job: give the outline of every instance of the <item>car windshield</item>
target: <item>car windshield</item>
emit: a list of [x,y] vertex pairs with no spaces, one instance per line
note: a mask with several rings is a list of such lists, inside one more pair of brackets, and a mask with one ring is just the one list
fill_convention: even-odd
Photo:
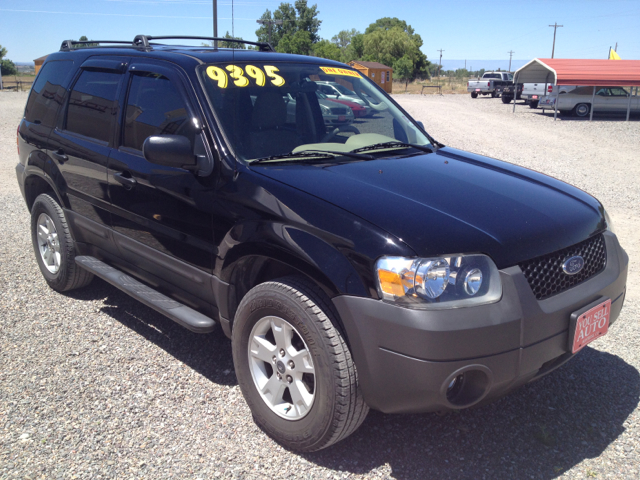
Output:
[[335,84],[333,85],[338,91],[338,92],[344,95],[354,96],[355,94],[355,92],[344,86],[340,84]]
[[[289,161],[301,158],[286,154],[306,152],[348,152],[380,144],[386,146],[367,151],[367,155],[402,155],[407,153],[407,144],[432,146],[428,136],[396,106],[394,102],[368,79],[355,70],[319,65],[284,63],[263,64],[254,62],[250,64],[242,63],[201,65],[198,69],[217,120],[236,157],[247,162],[287,156],[280,161]],[[351,91],[364,110],[360,109],[356,118],[350,106],[318,93],[320,83],[329,82]],[[391,147],[390,142],[401,142],[404,146]],[[337,155],[346,160],[356,160],[356,156],[348,157]]]

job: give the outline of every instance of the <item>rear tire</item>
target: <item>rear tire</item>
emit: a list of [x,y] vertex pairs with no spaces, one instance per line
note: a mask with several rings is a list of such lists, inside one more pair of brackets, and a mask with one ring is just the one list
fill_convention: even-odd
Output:
[[491,92],[491,98],[497,98],[498,96],[499,95],[495,92]]
[[41,194],[35,200],[31,210],[31,221],[32,241],[38,265],[46,281],[52,289],[62,292],[84,287],[92,281],[93,275],[79,266],[75,263],[76,247],[72,237],[63,211],[59,204],[49,194]]
[[471,92],[471,99],[472,97],[474,99],[478,97],[478,94],[475,92]]
[[591,108],[590,104],[582,103],[580,103],[575,106],[573,110],[574,115],[580,117],[586,117],[589,113],[591,109]]
[[232,342],[234,364],[239,385],[257,424],[269,435],[288,449],[307,452],[323,449],[343,439],[355,431],[365,419],[369,409],[364,401],[358,385],[356,368],[343,337],[332,321],[335,317],[330,301],[317,286],[301,277],[287,277],[263,283],[250,290],[240,302],[233,325]]
[[502,98],[501,99],[503,104],[510,104],[513,99],[512,97],[508,97],[502,96]]
[[529,107],[533,109],[536,109],[538,106],[538,100],[531,100],[529,104]]

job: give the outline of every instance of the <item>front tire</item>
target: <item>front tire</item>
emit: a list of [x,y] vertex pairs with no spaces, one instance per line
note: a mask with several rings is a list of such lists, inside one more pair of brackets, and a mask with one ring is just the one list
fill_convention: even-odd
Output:
[[579,117],[586,117],[589,113],[591,108],[589,104],[584,103],[580,103],[575,106],[573,110],[574,115],[575,115]]
[[342,335],[331,320],[336,318],[330,302],[319,288],[301,277],[287,277],[282,279],[263,283],[250,290],[242,300],[235,317],[232,336],[233,355],[236,374],[241,389],[257,424],[269,435],[285,447],[293,450],[309,452],[328,447],[353,433],[365,419],[368,409],[359,390],[355,365]]
[[89,284],[93,278],[93,274],[83,269],[75,263],[76,248],[63,211],[59,204],[48,194],[41,194],[35,200],[31,210],[31,223],[32,241],[38,265],[46,281],[52,289],[61,292],[67,291],[83,287]]

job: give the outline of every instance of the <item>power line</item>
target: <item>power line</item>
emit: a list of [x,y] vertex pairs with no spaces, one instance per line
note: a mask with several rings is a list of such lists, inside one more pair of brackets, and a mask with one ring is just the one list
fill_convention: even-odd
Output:
[[555,48],[556,32],[558,27],[563,27],[563,25],[558,25],[556,21],[554,24],[555,25],[549,25],[549,27],[554,27],[554,37],[553,41],[552,54],[551,58],[553,59],[554,57]]

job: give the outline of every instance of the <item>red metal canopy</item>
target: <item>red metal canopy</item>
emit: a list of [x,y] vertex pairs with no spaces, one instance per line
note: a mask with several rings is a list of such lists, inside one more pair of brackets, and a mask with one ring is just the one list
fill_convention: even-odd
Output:
[[515,72],[518,83],[546,83],[560,85],[600,86],[640,86],[640,60],[603,60],[581,59],[539,59],[535,58]]

